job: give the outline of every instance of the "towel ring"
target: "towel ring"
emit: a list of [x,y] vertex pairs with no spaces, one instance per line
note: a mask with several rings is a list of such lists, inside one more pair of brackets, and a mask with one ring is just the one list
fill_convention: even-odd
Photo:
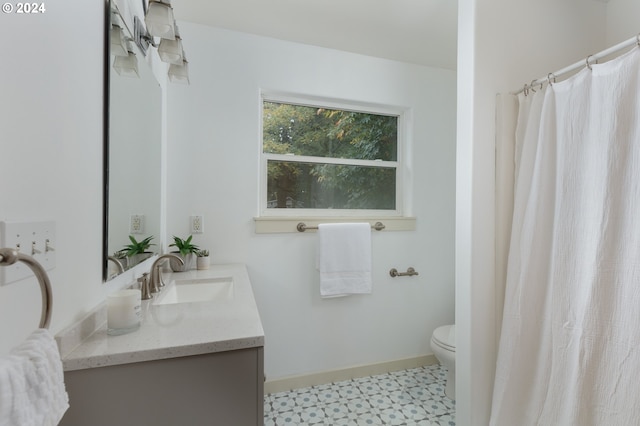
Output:
[[33,272],[39,282],[42,295],[42,310],[40,322],[40,328],[49,328],[51,318],[52,304],[52,293],[51,284],[47,274],[43,267],[32,257],[18,252],[16,249],[8,248],[2,248],[0,251],[0,266],[5,266],[12,265],[18,261],[25,263]]

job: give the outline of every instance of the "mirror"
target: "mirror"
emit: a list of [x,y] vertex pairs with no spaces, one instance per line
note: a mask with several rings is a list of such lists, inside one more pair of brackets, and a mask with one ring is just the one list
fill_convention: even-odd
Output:
[[115,54],[107,47],[108,79],[109,83],[108,100],[108,126],[105,147],[105,193],[104,233],[105,267],[104,277],[106,282],[118,274],[118,266],[108,257],[117,257],[126,270],[151,255],[122,256],[124,247],[132,244],[130,236],[138,242],[153,236],[148,252],[157,252],[159,248],[160,223],[161,145],[162,95],[160,86],[145,56],[132,40],[131,26],[112,1],[110,7],[110,18],[107,25],[107,44],[112,24],[120,26],[129,40],[128,45],[136,56],[139,78],[122,75],[114,69]]

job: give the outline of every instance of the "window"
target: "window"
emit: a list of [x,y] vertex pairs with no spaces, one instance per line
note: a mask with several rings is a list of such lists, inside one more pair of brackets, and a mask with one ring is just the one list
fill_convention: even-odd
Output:
[[346,216],[400,215],[400,206],[399,133],[401,114],[387,111],[381,112],[372,108],[350,108],[328,102],[309,102],[265,96],[262,107],[262,185],[261,210],[263,215],[280,216],[295,215]]

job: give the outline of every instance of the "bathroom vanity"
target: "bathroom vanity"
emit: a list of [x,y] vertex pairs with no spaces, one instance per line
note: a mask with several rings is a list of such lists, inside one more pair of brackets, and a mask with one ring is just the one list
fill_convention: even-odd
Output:
[[[264,333],[246,269],[243,264],[214,265],[208,270],[163,274],[168,285],[152,299],[142,303],[142,324],[137,331],[118,336],[107,335],[105,309],[101,306],[84,320],[57,335],[62,355],[66,386],[71,404],[60,425],[126,425],[130,424],[177,425],[261,425],[263,421],[263,359]],[[97,323],[96,331],[83,338],[79,337]]]

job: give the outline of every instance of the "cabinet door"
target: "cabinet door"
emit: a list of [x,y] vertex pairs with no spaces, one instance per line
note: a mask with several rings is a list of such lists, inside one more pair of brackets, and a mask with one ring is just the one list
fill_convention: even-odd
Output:
[[60,426],[74,425],[83,426],[143,425],[170,426],[187,424],[191,426],[204,425],[261,425],[263,421],[263,348],[249,349],[177,358],[66,372],[65,380],[71,406],[61,421]]

